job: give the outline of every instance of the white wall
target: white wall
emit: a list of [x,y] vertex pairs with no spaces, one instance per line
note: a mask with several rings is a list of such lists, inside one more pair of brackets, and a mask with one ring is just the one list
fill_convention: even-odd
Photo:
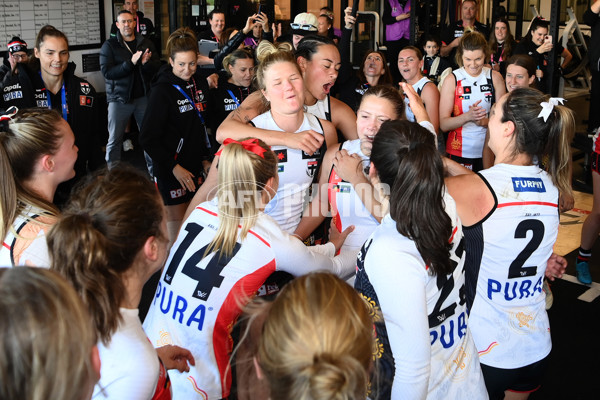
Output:
[[[75,74],[89,81],[98,92],[105,92],[105,81],[100,71],[83,73],[83,68],[82,55],[87,54],[99,53],[100,47],[93,49],[70,51],[70,61],[74,61],[77,67]],[[112,0],[105,0],[104,3],[105,30],[106,38],[109,36],[112,23]]]

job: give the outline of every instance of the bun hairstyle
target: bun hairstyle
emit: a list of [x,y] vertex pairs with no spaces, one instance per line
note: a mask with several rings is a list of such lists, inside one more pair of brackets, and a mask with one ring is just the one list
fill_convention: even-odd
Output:
[[318,400],[333,399],[362,400],[366,398],[369,374],[373,361],[374,338],[372,330],[373,323],[367,304],[351,286],[330,273],[318,272],[299,277],[289,283],[266,310],[267,314],[258,349],[258,362],[270,386],[271,398],[283,400],[298,400],[305,399]]
[[514,156],[524,153],[531,156],[536,155],[540,161],[547,159],[546,168],[554,183],[561,193],[572,193],[568,163],[571,156],[570,151],[570,146],[575,130],[575,121],[573,111],[563,105],[555,105],[546,122],[538,116],[542,108],[541,103],[549,101],[550,96],[532,88],[518,88],[508,94],[502,108],[502,122],[511,121],[515,124]]
[[176,54],[180,52],[186,52],[191,51],[198,52],[198,42],[195,34],[193,30],[187,27],[181,27],[174,31],[168,38],[166,45],[166,51],[170,58],[174,60]]
[[62,274],[74,287],[90,311],[101,340],[105,343],[109,342],[121,319],[119,308],[124,299],[125,291],[121,275],[131,268],[148,238],[153,236],[162,240],[168,240],[161,231],[164,208],[154,185],[147,177],[132,167],[119,166],[108,171],[100,171],[75,191],[60,220],[50,230],[47,241],[52,262],[52,268]]
[[61,31],[57,29],[51,25],[44,25],[39,31],[36,37],[35,44],[35,48],[39,51],[41,50],[41,46],[45,40],[47,36],[52,37],[60,38],[64,39],[69,48],[69,42],[67,36]]
[[456,53],[455,58],[456,63],[461,67],[463,66],[463,62],[462,58],[465,50],[471,51],[480,50],[484,53],[484,60],[489,60],[489,50],[487,42],[485,37],[480,33],[476,31],[469,31],[464,34],[459,42]]
[[396,120],[383,122],[373,142],[371,154],[371,160],[377,170],[379,180],[390,188],[390,214],[400,234],[414,241],[421,256],[434,275],[452,273],[452,266],[450,260],[450,246],[449,239],[452,233],[452,224],[450,218],[445,211],[443,195],[445,189],[443,162],[436,148],[433,134],[418,124],[413,122]]
[[[36,163],[42,156],[56,153],[63,138],[58,133],[58,125],[62,120],[60,114],[53,110],[37,108],[21,110],[7,122],[3,122],[0,132],[0,186],[4,190],[0,200],[0,213],[1,217],[0,232],[0,238],[5,238],[16,217],[22,213],[26,207],[32,206],[52,215],[58,215],[58,209],[50,202],[42,198],[35,192],[28,189],[24,183],[33,176]],[[37,219],[35,223],[41,223]]]
[[267,41],[261,41],[256,49],[256,56],[258,63],[258,67],[256,73],[256,81],[259,89],[263,90],[266,88],[265,77],[266,71],[274,64],[282,62],[288,62],[296,66],[299,73],[301,73],[300,69],[292,52],[292,45],[286,42],[278,44],[277,46]]
[[243,147],[240,142],[253,139],[248,138],[237,142],[232,142],[224,146],[221,151],[218,166],[219,191],[217,192],[219,213],[219,227],[213,240],[207,248],[207,253],[219,249],[226,255],[232,254],[238,235],[238,227],[242,226],[239,236],[243,241],[248,232],[255,224],[262,205],[262,192],[270,178],[277,176],[277,159],[267,144],[258,139],[256,145],[264,150],[261,156]]
[[90,316],[72,287],[57,274],[46,269],[25,267],[21,268],[0,268],[0,342],[2,357],[0,357],[0,399],[41,400],[49,399],[80,400],[90,396],[98,377],[91,360],[92,348],[97,342],[96,333],[92,326]]

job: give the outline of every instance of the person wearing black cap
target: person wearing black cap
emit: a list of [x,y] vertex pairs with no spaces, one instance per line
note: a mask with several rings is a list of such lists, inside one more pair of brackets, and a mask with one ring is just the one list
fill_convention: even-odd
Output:
[[0,67],[0,81],[4,81],[4,78],[10,73],[18,73],[17,64],[20,63],[25,63],[29,60],[29,56],[27,50],[27,43],[23,40],[16,36],[15,36],[7,43],[8,50],[5,55],[3,64]]

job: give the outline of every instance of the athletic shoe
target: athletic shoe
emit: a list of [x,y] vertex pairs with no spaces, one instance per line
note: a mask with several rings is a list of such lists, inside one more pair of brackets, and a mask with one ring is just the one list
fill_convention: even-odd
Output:
[[583,261],[581,262],[577,262],[576,265],[576,274],[577,278],[581,283],[586,284],[591,284],[592,282],[592,278],[589,270],[589,266],[588,262]]
[[546,302],[545,309],[548,310],[552,307],[553,303],[553,295],[548,282],[545,278],[543,284],[543,289],[545,293],[545,300]]

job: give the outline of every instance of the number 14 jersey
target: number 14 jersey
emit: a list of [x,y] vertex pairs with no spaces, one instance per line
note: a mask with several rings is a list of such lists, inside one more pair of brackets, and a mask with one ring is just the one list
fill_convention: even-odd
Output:
[[467,304],[472,305],[469,320],[469,324],[482,364],[505,369],[519,368],[543,359],[551,350],[550,328],[545,306],[545,295],[542,288],[547,262],[552,253],[557,236],[559,219],[558,206],[558,192],[547,173],[536,166],[520,166],[499,164],[487,170],[481,171],[480,175],[494,196],[496,205],[480,223],[464,229],[467,253],[466,270]]

